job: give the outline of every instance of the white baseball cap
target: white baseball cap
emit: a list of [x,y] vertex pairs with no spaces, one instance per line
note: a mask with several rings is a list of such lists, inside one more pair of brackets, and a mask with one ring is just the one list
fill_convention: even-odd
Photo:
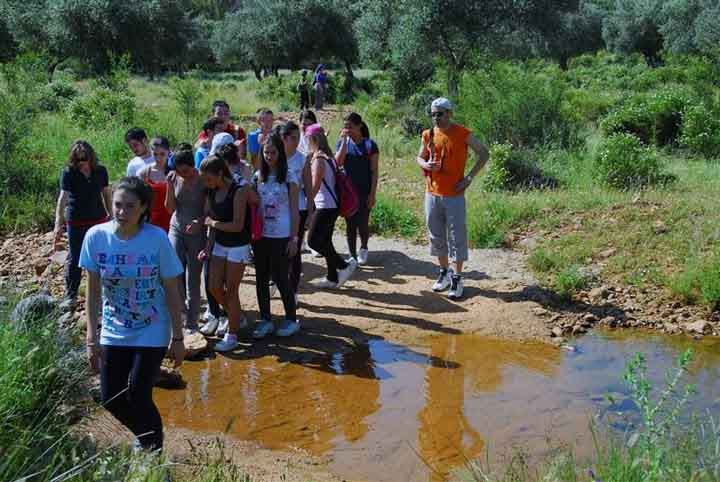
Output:
[[452,103],[449,99],[442,97],[441,97],[432,101],[431,105],[431,109],[436,108],[443,109],[447,111],[452,111],[453,107]]

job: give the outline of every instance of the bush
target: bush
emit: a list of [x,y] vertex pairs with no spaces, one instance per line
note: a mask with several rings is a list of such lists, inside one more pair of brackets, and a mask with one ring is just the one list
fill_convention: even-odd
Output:
[[554,287],[556,292],[562,297],[566,299],[571,299],[574,294],[588,286],[589,281],[588,277],[579,266],[573,265],[562,270],[555,276]]
[[131,92],[115,91],[105,87],[97,87],[87,94],[73,100],[69,106],[69,114],[71,118],[84,128],[95,127],[103,127],[112,123],[117,123],[123,125],[129,125],[133,123],[136,111],[135,97]]
[[397,116],[393,97],[389,94],[381,94],[381,95],[370,100],[369,100],[364,109],[363,116],[367,118],[367,121],[378,127],[384,126]]
[[514,146],[525,147],[547,144],[567,145],[574,142],[577,125],[563,117],[562,100],[566,85],[561,79],[559,73],[533,72],[526,65],[499,62],[481,71],[470,72],[464,75],[461,86],[462,100],[458,108],[458,118],[490,143],[509,143]]
[[373,232],[385,235],[399,235],[405,237],[415,237],[420,234],[422,223],[413,212],[398,201],[392,198],[383,195],[379,195],[375,206],[371,212],[370,227]]
[[485,174],[482,179],[483,189],[487,191],[515,190],[526,189],[552,188],[557,187],[557,180],[544,174],[535,160],[537,153],[527,150],[514,150],[510,144],[494,144],[490,149],[490,161]]
[[78,91],[72,83],[64,80],[56,80],[41,89],[39,101],[39,107],[43,110],[51,112],[60,110],[63,108],[78,95]]
[[621,189],[643,186],[658,183],[669,178],[661,173],[661,167],[657,156],[641,143],[640,139],[631,134],[619,133],[611,136],[603,141],[599,148],[595,161],[594,177],[600,182],[609,186]]
[[686,265],[683,271],[675,275],[670,282],[670,288],[674,295],[678,296],[688,303],[693,303],[700,301],[707,305],[713,310],[720,309],[720,254],[716,254],[705,260],[691,259]]
[[633,134],[646,144],[654,144],[660,146],[676,143],[680,132],[683,112],[690,103],[692,96],[687,90],[675,87],[647,94],[638,94],[630,98],[619,108],[612,112],[602,120],[600,127],[607,136],[617,133],[626,133]]
[[717,113],[713,112],[704,105],[700,104],[688,107],[683,113],[682,132],[680,139],[680,143],[688,148],[694,153],[699,154],[707,158],[715,158],[720,156],[720,120]]

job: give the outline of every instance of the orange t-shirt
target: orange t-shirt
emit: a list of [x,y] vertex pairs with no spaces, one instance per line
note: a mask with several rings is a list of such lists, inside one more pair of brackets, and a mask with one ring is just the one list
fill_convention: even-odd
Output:
[[[444,133],[435,127],[433,140],[436,160],[440,161],[441,167],[439,171],[430,172],[426,177],[427,191],[433,194],[441,196],[456,196],[455,186],[465,175],[465,169],[468,152],[468,146],[467,141],[471,133],[470,130],[458,124],[452,124]],[[429,157],[428,146],[430,131],[426,129],[422,134],[422,141],[425,149],[422,157],[427,160]]]

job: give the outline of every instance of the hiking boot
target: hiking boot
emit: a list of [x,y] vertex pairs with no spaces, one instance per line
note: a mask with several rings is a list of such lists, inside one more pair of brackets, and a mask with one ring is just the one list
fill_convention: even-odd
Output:
[[439,276],[435,283],[433,284],[432,289],[435,292],[441,292],[447,289],[450,285],[451,271],[446,268],[440,270]]
[[448,293],[448,296],[450,299],[457,300],[461,298],[463,294],[463,289],[464,289],[462,277],[459,275],[451,275],[450,290]]

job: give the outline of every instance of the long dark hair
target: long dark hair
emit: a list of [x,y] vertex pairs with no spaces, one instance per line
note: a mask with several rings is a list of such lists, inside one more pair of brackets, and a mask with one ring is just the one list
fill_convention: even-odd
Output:
[[[263,146],[267,144],[274,146],[278,153],[277,180],[278,183],[285,183],[287,179],[288,165],[283,142],[281,137],[275,133],[273,133],[266,138],[263,143]],[[270,167],[266,161],[265,162],[264,152],[261,145],[260,154],[261,165],[260,170],[260,182],[266,182],[267,178],[269,175]]]
[[143,180],[135,176],[123,177],[114,184],[112,189],[113,193],[122,190],[133,194],[146,209],[143,215],[141,215],[139,222],[140,226],[145,221],[149,221],[150,217],[150,209],[153,197],[153,191]]
[[311,120],[313,124],[317,123],[317,118],[315,114],[312,110],[307,109],[300,112],[300,123],[302,123],[305,119],[309,119]]
[[227,179],[232,180],[232,176],[230,171],[227,165],[223,159],[216,155],[210,155],[202,161],[199,169],[200,173],[209,173],[217,176],[221,176]]

